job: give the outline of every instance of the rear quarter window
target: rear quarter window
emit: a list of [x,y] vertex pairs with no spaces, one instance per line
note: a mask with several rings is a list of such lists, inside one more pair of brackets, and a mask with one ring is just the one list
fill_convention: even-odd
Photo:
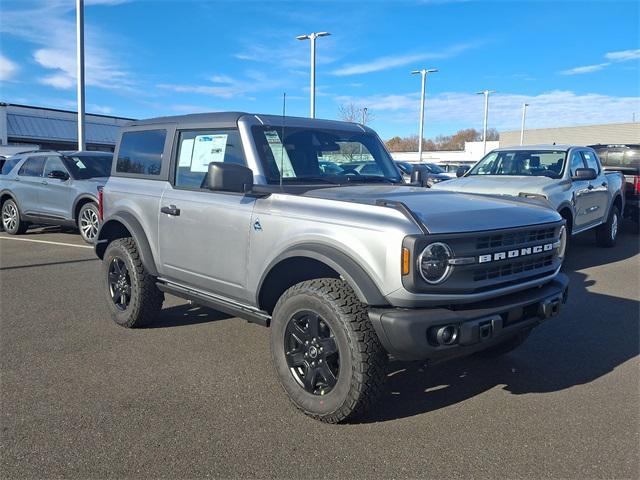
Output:
[[43,173],[44,164],[46,156],[40,156],[38,157],[30,157],[23,163],[18,172],[18,175],[23,176],[40,177]]
[[116,165],[116,172],[128,174],[147,175],[160,175],[162,164],[162,159],[167,131],[163,129],[161,130],[146,130],[126,132],[122,134]]
[[9,158],[4,161],[0,174],[4,175],[9,174],[20,161],[23,158]]

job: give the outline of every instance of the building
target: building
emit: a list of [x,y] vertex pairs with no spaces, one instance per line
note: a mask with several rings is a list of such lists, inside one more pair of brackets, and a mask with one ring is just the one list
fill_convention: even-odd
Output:
[[[623,123],[592,125],[537,129],[526,129],[524,135],[524,144],[528,145],[543,144],[572,144],[584,146],[595,144],[624,144],[640,142],[640,123]],[[500,147],[508,147],[520,144],[521,130],[500,132]]]
[[[483,142],[465,142],[465,149],[462,151],[423,151],[421,160],[425,163],[458,164],[474,163],[484,157],[484,147]],[[391,152],[393,159],[397,161],[418,162],[419,160],[418,152]],[[496,141],[487,141],[486,150],[487,153],[499,146],[500,142]]]
[[[72,150],[77,149],[77,112],[71,111],[5,103],[0,103],[0,144],[4,150],[14,154],[16,150],[32,148],[63,150]],[[119,129],[133,119],[113,116],[93,114],[85,114],[85,143],[88,150],[114,151],[114,149]]]

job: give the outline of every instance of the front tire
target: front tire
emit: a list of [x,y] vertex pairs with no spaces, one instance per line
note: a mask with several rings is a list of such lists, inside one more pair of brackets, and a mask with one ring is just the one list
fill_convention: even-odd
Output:
[[271,328],[271,351],[275,369],[283,388],[295,406],[309,416],[327,423],[336,423],[364,415],[377,400],[382,391],[387,356],[368,318],[366,306],[362,304],[347,283],[339,279],[326,278],[306,281],[293,286],[284,293],[275,306]]
[[95,243],[100,225],[98,211],[98,207],[94,202],[90,202],[83,205],[80,210],[78,216],[77,225],[81,236],[86,243],[93,244]]
[[17,235],[25,233],[28,227],[28,224],[22,220],[19,209],[15,201],[11,199],[7,199],[2,206],[2,226],[7,233],[11,235]]
[[607,222],[596,229],[596,242],[599,247],[612,247],[616,245],[617,238],[620,222],[620,213],[617,206],[612,206]]
[[164,295],[156,286],[156,278],[147,271],[142,263],[134,240],[130,237],[115,240],[109,244],[104,254],[102,271],[103,285],[112,317],[117,324],[129,328],[142,327],[153,322],[161,311]]

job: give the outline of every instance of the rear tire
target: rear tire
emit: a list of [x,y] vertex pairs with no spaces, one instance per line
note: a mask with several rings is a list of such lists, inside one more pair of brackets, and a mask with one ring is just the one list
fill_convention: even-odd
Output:
[[517,334],[513,337],[506,341],[494,346],[478,352],[475,354],[479,357],[487,359],[494,359],[509,353],[523,344],[530,334],[530,330],[525,331]]
[[86,243],[93,244],[95,243],[100,225],[98,211],[98,207],[94,202],[90,202],[83,205],[78,213],[77,226],[81,236]]
[[14,235],[24,234],[28,227],[28,223],[21,220],[20,211],[15,201],[11,199],[7,199],[2,206],[2,225],[7,234]]
[[108,245],[104,255],[102,271],[103,285],[110,310],[114,321],[119,325],[129,328],[141,327],[153,323],[161,310],[165,295],[156,287],[156,278],[147,271],[142,263],[134,240],[129,237],[115,240]]
[[601,247],[612,247],[616,245],[617,238],[620,224],[620,213],[617,206],[612,206],[607,222],[600,226],[596,230],[596,244]]
[[295,406],[309,416],[327,423],[337,423],[364,415],[376,401],[382,392],[387,356],[369,320],[366,307],[359,300],[347,283],[339,279],[325,278],[302,282],[288,289],[281,297],[275,306],[271,328],[271,349],[275,370],[284,389]]

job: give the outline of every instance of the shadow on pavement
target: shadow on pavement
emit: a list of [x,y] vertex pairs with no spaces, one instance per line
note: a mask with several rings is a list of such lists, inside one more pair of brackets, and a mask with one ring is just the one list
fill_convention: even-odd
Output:
[[55,266],[59,265],[79,263],[86,262],[94,262],[98,261],[97,256],[96,258],[82,259],[63,261],[49,262],[34,264],[23,265],[4,267],[0,267],[0,271],[14,270],[35,267],[40,267]]
[[177,327],[198,324],[233,318],[229,315],[209,308],[191,304],[185,304],[163,309],[156,321],[144,328],[152,329],[161,328]]

